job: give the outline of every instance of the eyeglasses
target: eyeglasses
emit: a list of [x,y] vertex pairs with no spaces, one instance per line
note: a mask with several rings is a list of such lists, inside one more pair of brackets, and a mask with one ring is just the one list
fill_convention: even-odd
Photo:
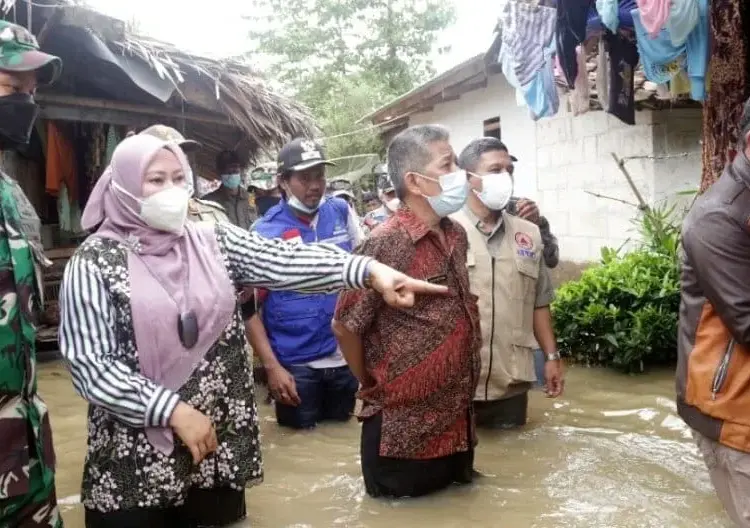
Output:
[[181,343],[185,348],[190,349],[194,347],[197,343],[199,336],[198,322],[196,313],[191,309],[190,311],[181,313],[178,317],[178,335]]

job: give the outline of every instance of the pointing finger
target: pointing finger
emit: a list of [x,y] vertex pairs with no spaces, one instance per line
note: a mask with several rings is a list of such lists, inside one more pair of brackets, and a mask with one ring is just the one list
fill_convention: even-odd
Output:
[[407,290],[413,293],[416,293],[432,295],[445,295],[449,293],[449,288],[446,286],[434,284],[425,281],[413,279],[410,279],[405,286]]

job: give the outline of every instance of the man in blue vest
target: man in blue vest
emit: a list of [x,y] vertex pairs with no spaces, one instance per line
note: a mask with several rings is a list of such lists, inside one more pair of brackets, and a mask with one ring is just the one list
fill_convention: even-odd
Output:
[[[297,429],[308,429],[325,420],[347,421],[353,412],[358,384],[341,354],[331,328],[337,295],[313,294],[269,291],[258,293],[260,311],[250,322],[250,340],[267,373],[269,389],[275,402],[277,420],[280,425]],[[303,243],[319,242],[333,244],[350,253],[358,243],[358,225],[344,199],[326,195],[325,166],[334,164],[326,160],[321,146],[310,140],[298,138],[285,145],[279,153],[278,175],[283,197],[281,202],[267,211],[252,229],[265,238],[276,238]]]

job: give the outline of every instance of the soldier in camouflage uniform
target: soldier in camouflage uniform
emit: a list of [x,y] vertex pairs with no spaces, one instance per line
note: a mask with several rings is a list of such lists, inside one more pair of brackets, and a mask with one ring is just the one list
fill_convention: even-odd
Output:
[[[46,406],[37,393],[36,362],[36,320],[42,305],[41,267],[51,264],[44,256],[40,231],[41,223],[31,204],[17,183],[8,175],[0,171],[0,359],[0,528],[62,527],[55,494],[55,460],[50,423]],[[41,52],[35,39],[25,28],[0,20],[0,152],[27,145],[38,113],[33,97],[38,84],[49,84],[59,76],[62,66],[60,59]]]

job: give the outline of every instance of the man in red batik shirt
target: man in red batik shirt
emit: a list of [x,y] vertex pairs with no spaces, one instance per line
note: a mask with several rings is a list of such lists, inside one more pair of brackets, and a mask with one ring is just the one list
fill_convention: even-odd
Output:
[[334,330],[349,366],[362,385],[360,396],[364,404],[360,416],[362,422],[361,462],[367,493],[372,496],[421,496],[457,483],[471,482],[475,440],[472,403],[480,368],[479,348],[480,340],[477,297],[470,293],[466,259],[468,245],[466,231],[447,217],[464,206],[468,192],[466,173],[457,169],[447,130],[438,126],[420,126],[407,129],[394,138],[388,149],[389,172],[402,206],[357,250],[413,276],[449,287],[451,295],[418,298],[413,308],[406,310],[393,310],[368,291],[345,293],[339,298],[334,323]]

